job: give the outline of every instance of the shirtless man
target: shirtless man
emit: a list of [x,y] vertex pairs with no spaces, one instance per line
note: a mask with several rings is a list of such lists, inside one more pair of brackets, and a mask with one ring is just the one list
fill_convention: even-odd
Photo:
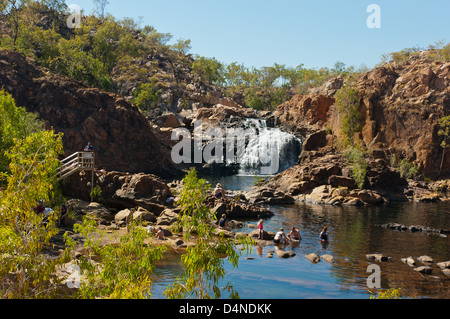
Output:
[[294,227],[293,226],[291,232],[286,236],[291,240],[295,240],[300,241],[302,239],[300,233],[301,232]]

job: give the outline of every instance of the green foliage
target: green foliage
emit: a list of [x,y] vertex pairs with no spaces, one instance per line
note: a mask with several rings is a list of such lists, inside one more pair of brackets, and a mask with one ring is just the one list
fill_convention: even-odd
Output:
[[153,82],[147,83],[142,84],[136,89],[134,93],[133,92],[134,97],[132,101],[137,106],[143,111],[148,111],[155,108],[160,100],[161,91],[156,88],[154,83]]
[[101,202],[102,200],[102,190],[99,185],[96,185],[93,189],[91,193],[90,192],[90,196],[94,201],[98,201]]
[[138,45],[130,33],[118,23],[111,18],[103,21],[100,25],[96,27],[96,32],[92,39],[92,53],[93,57],[99,60],[105,67],[106,71],[111,72],[111,71],[117,63],[119,59],[129,55],[136,58],[138,54]]
[[[122,236],[117,235],[107,238],[107,234],[97,229],[97,222],[87,214],[81,224],[74,225],[74,230],[86,238],[84,246],[87,253],[77,260],[77,264],[81,270],[81,286],[77,293],[78,297],[90,299],[98,298],[117,299],[147,299],[151,297],[150,292],[152,283],[150,277],[154,269],[155,262],[161,259],[166,250],[166,246],[154,247],[148,246],[146,242],[148,235],[146,229],[140,226],[138,221],[132,221],[128,228],[128,233]],[[66,236],[66,242],[69,247],[73,247],[75,243],[70,237]],[[107,245],[102,244],[105,240],[116,243]]]
[[172,44],[172,48],[179,52],[183,54],[187,54],[191,49],[191,40],[179,39],[173,46]]
[[390,157],[391,166],[397,170],[398,170],[402,178],[411,179],[413,179],[418,173],[418,167],[414,163],[407,161],[409,160],[404,159],[398,160],[395,154]]
[[[440,175],[443,167],[445,157],[445,153],[448,146],[448,144],[450,137],[450,116],[445,116],[439,120],[439,129],[440,127],[438,134],[443,137],[443,142],[442,140],[441,147],[443,148],[442,152],[442,156],[439,173],[438,175]],[[450,53],[450,44],[446,46],[449,50],[448,53]]]
[[450,116],[443,116],[439,121],[439,129],[440,127],[438,134],[443,137],[443,141],[442,141],[441,145],[444,149],[449,146],[448,145],[450,138]]
[[402,178],[403,177],[409,179],[410,179],[414,178],[417,174],[418,173],[418,169],[416,165],[415,164],[403,159],[403,160],[400,161],[398,168],[399,171]]
[[351,176],[355,181],[358,187],[358,188],[362,189],[364,186],[368,168],[368,164],[366,160],[366,152],[364,152],[360,146],[350,146],[344,153],[344,155],[351,166],[352,172]]
[[220,62],[213,58],[198,57],[193,63],[192,66],[192,72],[200,77],[201,80],[209,84],[222,84],[224,81],[223,70],[223,66]]
[[263,186],[267,181],[268,179],[266,177],[256,176],[254,178],[254,186],[259,187]]
[[249,90],[245,97],[246,106],[258,110],[264,110],[266,107],[266,102],[263,96],[259,95],[258,93],[253,90]]
[[0,172],[6,172],[10,161],[7,151],[14,145],[16,139],[20,140],[28,136],[32,133],[39,131],[43,129],[43,123],[37,119],[37,115],[26,112],[26,109],[21,107],[17,107],[14,100],[10,94],[0,89]]
[[[215,230],[211,223],[216,221],[216,217],[205,204],[206,199],[210,185],[203,179],[198,178],[195,169],[191,169],[184,179],[184,187],[180,194],[180,198],[179,203],[183,210],[181,219],[178,226],[185,232],[184,236],[185,240],[189,240],[191,236],[195,234],[196,238],[196,244],[188,247],[186,252],[182,257],[182,261],[185,268],[182,277],[178,278],[174,283],[165,290],[164,294],[170,299],[186,298],[188,296],[203,299],[222,298],[222,290],[229,292],[229,298],[239,298],[238,294],[229,283],[222,289],[218,286],[221,279],[225,277],[226,273],[223,265],[225,257],[233,267],[238,267],[239,255],[236,249],[235,244],[231,239],[225,239],[221,233],[218,239],[212,240]],[[242,239],[244,250],[248,250],[251,244],[249,240]]]
[[69,251],[65,251],[61,258],[54,259],[46,258],[41,252],[49,245],[50,239],[58,233],[56,226],[57,215],[55,213],[48,216],[47,223],[43,224],[43,216],[35,214],[33,208],[40,199],[48,201],[52,198],[55,190],[55,172],[59,165],[58,157],[62,152],[62,145],[61,136],[55,135],[53,131],[38,131],[20,139],[15,139],[14,144],[6,153],[10,163],[9,167],[10,173],[2,173],[3,177],[6,181],[6,186],[0,190],[0,254],[1,258],[0,277],[0,297],[22,299],[55,297],[59,282],[57,278],[52,277],[57,265],[67,260]]
[[94,86],[108,90],[110,89],[112,84],[107,72],[105,71],[103,63],[90,54],[83,51],[79,51],[76,47],[73,47],[69,41],[63,40],[59,44],[60,51],[58,56],[50,62],[48,66],[52,71],[71,77],[84,83],[89,86]]
[[335,93],[336,105],[338,106],[339,112],[343,115],[342,126],[342,131],[344,142],[344,144],[349,144],[354,145],[354,136],[356,133],[361,131],[362,127],[361,114],[359,110],[360,102],[360,94],[358,89],[356,85],[356,81],[353,76],[349,76],[346,80],[343,87]]
[[383,291],[380,292],[376,295],[371,292],[371,297],[369,298],[375,300],[380,299],[386,299],[390,300],[395,299],[402,299],[402,290],[401,288],[397,289],[393,288],[394,289],[390,289]]
[[426,50],[426,58],[432,61],[445,62],[450,61],[450,43],[445,44],[445,41],[442,40],[428,46],[428,48],[416,47],[406,48],[402,50],[395,52],[384,54],[382,57],[381,65],[387,63],[392,63],[395,65],[400,65],[408,61],[412,58],[418,57]]

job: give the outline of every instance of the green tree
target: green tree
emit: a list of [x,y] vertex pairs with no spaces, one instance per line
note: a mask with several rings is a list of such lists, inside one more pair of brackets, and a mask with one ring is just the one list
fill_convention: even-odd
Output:
[[173,46],[172,44],[172,48],[179,52],[183,54],[187,54],[192,48],[191,44],[191,40],[179,39]]
[[440,127],[438,134],[443,137],[443,142],[442,140],[441,146],[443,150],[442,153],[442,157],[438,176],[440,176],[443,166],[445,157],[445,153],[448,146],[448,144],[450,140],[450,116],[445,116],[439,120],[439,129]]
[[[223,290],[228,292],[230,298],[239,298],[238,294],[229,283],[222,289],[218,285],[220,280],[224,278],[226,274],[223,265],[223,255],[234,267],[238,267],[239,256],[234,243],[231,239],[225,239],[223,234],[219,234],[219,239],[212,241],[215,230],[211,223],[215,221],[216,217],[205,204],[206,199],[210,185],[203,179],[198,178],[195,169],[191,169],[183,180],[184,185],[180,195],[179,203],[183,209],[181,219],[178,227],[182,228],[184,232],[184,238],[187,240],[195,234],[196,240],[196,244],[188,247],[186,252],[182,257],[182,261],[185,268],[183,275],[164,291],[164,293],[168,299],[179,299],[188,296],[203,299],[220,298]],[[243,240],[244,248],[246,251],[250,248],[251,242]]]
[[12,41],[13,47],[15,47],[17,39],[19,36],[22,23],[21,14],[20,16],[20,11],[26,4],[26,0],[4,0],[0,6],[3,14],[7,15],[7,21],[12,34]]
[[357,145],[358,146],[352,146],[347,149],[344,153],[344,155],[351,166],[352,173],[350,174],[355,181],[358,187],[358,188],[362,189],[364,186],[367,174],[368,166],[366,159],[366,153],[363,151],[361,146]]
[[138,86],[138,87],[133,94],[134,96],[133,100],[132,100],[135,105],[139,107],[142,111],[146,112],[150,110],[155,108],[160,100],[161,91],[156,88],[154,83],[153,82],[149,83],[144,83]]
[[76,40],[69,40],[61,39],[58,44],[59,54],[53,59],[48,62],[48,67],[54,72],[73,78],[82,82],[89,86],[95,86],[107,90],[111,90],[112,82],[105,68],[104,64],[99,60],[94,57],[88,52],[80,50]]
[[[166,246],[152,247],[145,243],[149,237],[145,228],[141,227],[139,220],[130,222],[128,233],[122,236],[118,235],[109,235],[98,229],[98,222],[91,216],[87,215],[83,217],[83,223],[74,225],[74,230],[85,238],[84,246],[86,253],[77,260],[76,264],[80,267],[82,277],[80,288],[74,297],[79,297],[89,299],[101,298],[114,299],[147,299],[151,297],[150,291],[152,284],[150,276],[154,269],[155,262],[161,259],[166,250]],[[67,247],[73,247],[75,243],[70,237],[66,236]],[[104,240],[116,243],[107,245],[103,244]]]
[[9,149],[13,146],[16,140],[20,140],[35,132],[39,131],[43,129],[43,123],[37,119],[37,115],[27,112],[25,108],[17,107],[14,100],[10,94],[0,89],[0,172],[7,172],[10,161],[8,154]]
[[0,254],[1,258],[0,277],[0,297],[5,298],[15,298],[19,299],[56,297],[56,293],[59,281],[52,276],[57,265],[68,259],[68,250],[63,254],[62,258],[53,259],[45,257],[41,252],[49,245],[50,239],[58,233],[56,226],[57,214],[48,215],[48,223],[43,223],[42,215],[38,215],[32,210],[38,200],[43,199],[48,202],[54,194],[56,181],[55,172],[60,164],[57,158],[62,152],[62,145],[61,136],[56,135],[53,131],[38,131],[22,139],[16,139],[14,145],[6,154],[10,162],[9,169],[11,173],[2,173],[2,177],[6,182],[6,186],[0,190]]
[[349,143],[354,147],[354,135],[362,130],[361,114],[359,109],[360,105],[360,94],[358,89],[356,85],[356,80],[353,76],[349,76],[346,80],[343,87],[335,93],[336,104],[339,110],[343,117],[342,124],[342,131],[345,144]]
[[192,64],[192,69],[193,73],[199,76],[202,81],[211,84],[216,84],[220,85],[220,84],[224,83],[223,70],[223,66],[220,62],[213,58],[198,57]]

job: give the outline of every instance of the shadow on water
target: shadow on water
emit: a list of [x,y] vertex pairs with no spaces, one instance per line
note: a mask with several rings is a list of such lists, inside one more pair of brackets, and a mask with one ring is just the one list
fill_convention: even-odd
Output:
[[[450,298],[450,278],[445,276],[437,266],[433,265],[433,275],[422,275],[400,261],[401,258],[412,257],[417,260],[419,256],[427,255],[433,257],[436,263],[450,260],[450,238],[436,234],[414,233],[408,231],[402,232],[384,228],[379,226],[388,223],[400,223],[408,226],[418,225],[441,229],[450,229],[450,201],[440,203],[396,203],[373,207],[340,207],[303,204],[286,207],[269,207],[276,215],[264,222],[264,230],[276,232],[281,227],[287,230],[294,226],[301,230],[302,240],[299,245],[281,248],[295,252],[296,256],[288,259],[279,259],[275,253],[273,258],[266,258],[268,251],[279,249],[272,245],[261,247],[255,247],[250,256],[255,259],[247,260],[244,255],[237,270],[225,263],[227,272],[226,281],[232,283],[242,298],[249,299],[349,299],[370,298],[367,285],[367,279],[370,275],[366,269],[371,263],[366,258],[366,254],[381,253],[392,258],[391,261],[380,263],[382,289],[401,288],[405,296],[424,298],[433,298],[446,299]],[[155,272],[153,298],[162,298],[162,292],[182,271],[178,256],[169,256]],[[337,263],[331,264],[322,261],[314,265],[303,256],[310,253],[333,255]],[[330,239],[329,245],[322,245],[317,237],[324,226],[328,226]],[[240,181],[249,185],[254,177],[245,177]],[[235,230],[249,232],[255,229],[246,227]],[[418,261],[416,267],[422,266]],[[255,221],[247,221],[246,225]]]

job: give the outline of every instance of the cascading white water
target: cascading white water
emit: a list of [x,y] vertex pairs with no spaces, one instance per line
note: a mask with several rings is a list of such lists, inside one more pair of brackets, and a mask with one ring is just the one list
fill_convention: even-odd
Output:
[[[295,165],[301,151],[302,143],[300,139],[290,133],[284,132],[277,128],[268,128],[265,120],[255,119],[247,119],[244,124],[244,128],[246,132],[250,131],[254,133],[247,135],[247,140],[246,145],[243,151],[239,156],[238,160],[240,164],[239,174],[244,175],[270,175],[278,173],[287,169]],[[264,168],[270,168],[269,173],[265,173]]]

